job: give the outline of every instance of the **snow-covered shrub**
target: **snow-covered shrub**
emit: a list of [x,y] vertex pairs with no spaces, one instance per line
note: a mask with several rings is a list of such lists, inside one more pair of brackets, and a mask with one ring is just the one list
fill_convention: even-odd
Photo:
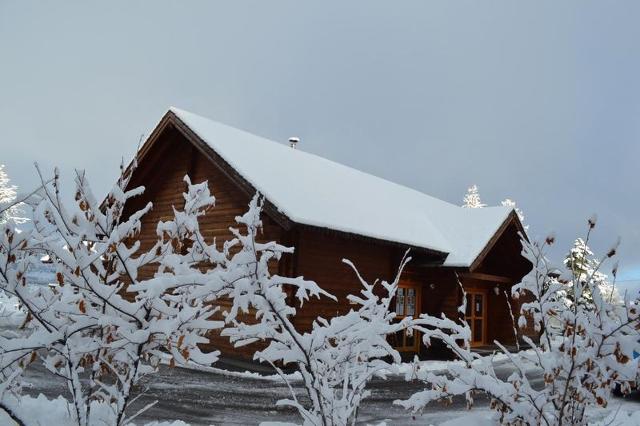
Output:
[[[237,347],[261,341],[268,345],[255,353],[254,359],[270,364],[286,380],[283,368],[292,366],[301,373],[307,398],[302,402],[291,388],[291,398],[277,404],[296,407],[306,425],[345,425],[355,421],[359,404],[369,394],[365,387],[375,375],[380,375],[391,366],[385,359],[396,362],[400,360],[399,355],[387,341],[387,336],[407,327],[407,321],[393,323],[395,315],[389,308],[397,287],[399,274],[394,281],[368,283],[356,274],[362,285],[361,294],[348,297],[357,308],[344,315],[328,320],[318,317],[309,333],[297,330],[291,319],[297,310],[287,302],[290,294],[301,305],[310,298],[322,296],[335,299],[316,284],[300,277],[292,278],[274,275],[270,272],[284,253],[292,253],[294,249],[272,242],[260,242],[262,200],[257,196],[250,201],[249,210],[242,216],[236,218],[238,229],[231,228],[234,238],[218,249],[215,242],[209,245],[200,233],[196,220],[184,224],[191,241],[181,255],[175,254],[163,259],[164,273],[158,273],[154,279],[132,286],[135,291],[161,293],[171,289],[174,294],[187,294],[211,304],[224,298],[230,305],[224,313],[224,319],[227,325],[221,334],[229,337]],[[205,186],[190,193],[186,205],[207,205]],[[401,264],[401,271],[408,259]]]
[[[60,396],[54,399],[49,399],[41,394],[37,397],[23,396],[19,398],[12,396],[7,399],[7,406],[12,412],[14,416],[13,421],[17,420],[22,422],[27,425],[34,425],[69,426],[73,426],[77,424],[73,415],[73,404],[71,404],[64,398]],[[108,403],[100,401],[92,401],[92,425],[108,425],[112,423],[113,414],[111,408]],[[135,426],[139,424],[147,426],[190,426],[182,421],[169,421],[163,422],[153,421],[146,423],[129,422],[126,426]],[[0,424],[5,425],[11,425],[12,418],[0,410]]]
[[8,295],[1,291],[0,292],[0,332],[1,334],[4,328],[13,329],[17,327],[23,323],[27,313],[22,309],[18,298]]
[[[381,375],[391,367],[383,358],[399,362],[399,355],[387,341],[387,336],[407,327],[408,319],[394,324],[394,313],[388,309],[399,281],[367,283],[359,275],[363,292],[348,297],[359,308],[329,321],[318,317],[311,332],[298,332],[290,319],[297,310],[286,302],[291,290],[300,304],[312,297],[331,296],[309,280],[271,275],[270,268],[284,254],[294,250],[273,242],[259,243],[261,201],[257,195],[251,202],[247,213],[236,220],[242,229],[232,229],[234,237],[219,249],[200,233],[198,218],[216,202],[205,183],[192,185],[187,177],[184,211],[176,211],[174,220],[157,224],[158,242],[150,249],[142,252],[137,237],[141,227],[140,219],[151,209],[150,204],[126,218],[122,216],[125,202],[143,191],[139,188],[127,191],[130,172],[125,172],[102,206],[93,198],[83,174],[77,176],[76,204],[68,207],[60,202],[58,176],[44,190],[45,199],[34,210],[34,230],[19,234],[7,226],[1,253],[4,257],[1,287],[20,300],[27,312],[24,336],[0,337],[0,371],[13,381],[26,366],[40,358],[51,372],[67,380],[75,421],[83,425],[93,422],[92,407],[106,403],[113,415],[106,423],[124,424],[134,385],[142,374],[152,371],[159,361],[160,350],[167,349],[172,356],[171,364],[189,361],[210,365],[219,353],[202,354],[196,345],[207,342],[206,332],[222,327],[223,322],[211,320],[217,301],[228,299],[232,307],[223,315],[228,329],[224,331],[238,347],[262,339],[270,344],[254,358],[272,364],[279,373],[284,365],[295,365],[302,375],[309,402],[299,402],[292,390],[293,399],[279,402],[297,407],[306,424],[343,425],[355,420],[360,401],[368,395],[366,385],[376,375]],[[39,262],[43,252],[56,264],[56,286],[27,287],[26,272]],[[137,272],[147,264],[157,268],[153,277],[140,279]],[[9,396],[1,402],[6,412],[11,412]],[[104,422],[104,409],[98,414]]]
[[[17,336],[0,336],[0,372],[4,382],[16,381],[16,374],[38,359],[53,374],[66,380],[72,398],[73,418],[78,425],[95,424],[91,409],[95,402],[106,404],[111,412],[110,424],[124,424],[131,414],[126,411],[132,400],[132,388],[143,374],[153,371],[160,360],[161,350],[168,349],[177,362],[191,361],[208,365],[216,360],[218,353],[203,354],[196,344],[209,341],[204,335],[221,324],[209,319],[214,309],[189,295],[134,290],[146,280],[138,275],[142,266],[167,265],[167,259],[182,250],[183,232],[189,232],[182,224],[197,220],[190,214],[197,215],[203,211],[187,208],[188,212],[176,212],[174,221],[157,224],[158,241],[149,250],[143,251],[137,238],[141,229],[141,219],[151,208],[151,203],[126,218],[123,214],[125,202],[143,192],[143,188],[126,190],[133,169],[123,170],[120,178],[102,204],[93,196],[83,173],[78,172],[76,178],[75,204],[63,204],[57,170],[53,181],[44,185],[44,199],[33,210],[33,230],[19,233],[8,224],[3,228],[0,243],[0,289],[18,299],[28,314],[23,325],[25,332]],[[27,272],[45,252],[56,267],[56,285],[31,288],[27,281]],[[0,408],[7,408],[5,400],[0,400]]]
[[[533,265],[531,272],[511,290],[514,296],[527,297],[521,305],[519,325],[524,328],[529,320],[540,333],[539,342],[522,335],[532,349],[512,354],[503,346],[495,342],[513,365],[514,371],[505,381],[497,377],[490,359],[483,362],[476,361],[467,346],[449,338],[446,342],[466,364],[452,365],[448,375],[426,374],[422,377],[431,388],[413,395],[409,400],[398,403],[417,412],[433,401],[446,401],[456,396],[465,396],[470,406],[475,393],[487,394],[491,399],[491,407],[497,411],[502,424],[586,425],[586,412],[595,407],[607,407],[613,387],[620,386],[624,393],[637,383],[639,371],[637,360],[632,359],[634,351],[640,352],[640,331],[639,301],[625,297],[624,303],[617,303],[602,294],[596,273],[601,269],[604,262],[615,255],[615,246],[586,275],[562,263],[559,267],[552,265],[546,255],[546,250],[555,240],[549,236],[544,243],[531,243],[523,239],[523,254]],[[592,295],[593,304],[573,303],[566,296],[566,285],[570,285],[576,301],[587,291]],[[535,386],[526,375],[531,370],[542,373],[543,386]],[[457,329],[463,338],[469,327],[463,323]],[[586,243],[595,224],[595,220],[590,220]]]
[[[237,347],[263,339],[270,343],[266,348],[255,353],[254,358],[270,364],[284,377],[279,366],[293,365],[301,374],[308,402],[302,402],[291,392],[292,399],[278,401],[278,405],[292,406],[297,409],[306,425],[340,425],[355,424],[360,402],[370,394],[366,387],[375,376],[383,377],[391,366],[389,362],[400,362],[400,355],[388,342],[387,337],[406,328],[410,318],[394,323],[395,314],[390,308],[391,300],[395,295],[400,275],[408,259],[404,259],[393,282],[379,281],[368,283],[357,272],[356,267],[347,260],[343,261],[352,267],[362,286],[361,294],[348,296],[349,301],[357,307],[346,314],[334,317],[329,320],[319,317],[313,322],[311,332],[302,332],[297,330],[290,318],[297,311],[286,303],[286,291],[283,286],[289,282],[277,276],[270,276],[267,265],[274,251],[252,250],[253,241],[260,225],[258,209],[253,208],[241,221],[247,228],[247,234],[240,238],[254,264],[262,266],[256,268],[243,292],[232,295],[235,307],[240,306],[254,308],[259,323],[249,324],[234,319],[231,327],[224,329],[222,333],[230,337]],[[296,295],[300,304],[310,296],[323,295],[334,298],[321,290],[312,282],[296,279]],[[276,252],[278,257],[286,249],[279,247]]]

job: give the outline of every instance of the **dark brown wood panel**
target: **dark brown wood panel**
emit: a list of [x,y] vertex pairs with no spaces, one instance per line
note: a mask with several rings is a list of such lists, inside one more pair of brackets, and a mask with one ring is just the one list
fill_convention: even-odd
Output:
[[[182,194],[186,188],[183,178],[187,173],[195,184],[207,180],[216,201],[216,206],[200,219],[201,230],[208,242],[216,241],[219,247],[233,236],[228,227],[236,225],[235,218],[245,212],[252,195],[250,185],[195,136],[169,113],[142,149],[143,160],[134,174],[130,187],[145,185],[145,194],[129,202],[124,210],[127,216],[151,201],[154,208],[143,219],[141,239],[143,249],[151,247],[156,241],[156,223],[173,217],[173,208],[182,209],[184,202]],[[278,265],[273,264],[273,272],[288,276],[303,276],[337,297],[337,302],[325,297],[308,301],[298,311],[293,323],[302,330],[309,330],[314,320],[319,316],[327,318],[343,314],[356,307],[347,302],[347,294],[358,294],[361,287],[354,271],[342,261],[343,257],[351,260],[365,279],[370,282],[379,279],[390,280],[394,278],[405,249],[399,243],[391,243],[325,229],[295,224],[278,212],[269,202],[262,218],[264,226],[260,241],[276,241],[295,248],[295,253],[284,256]],[[436,267],[443,261],[443,254],[422,250],[416,251],[416,260],[408,264],[401,277],[401,284],[420,289],[420,312],[457,318],[462,295],[455,273],[467,274],[461,279],[466,288],[480,287],[490,290],[498,284],[501,289],[507,290],[529,270],[530,266],[520,255],[521,246],[517,232],[519,228],[518,223],[506,223],[500,236],[495,239],[474,266],[473,275],[468,269]],[[508,343],[513,336],[511,321],[504,294],[487,291],[487,341],[496,339]],[[217,349],[227,356],[246,359],[251,357],[260,344],[237,349],[232,347],[227,338],[212,333],[211,342],[205,349]],[[141,271],[140,277],[150,276],[156,271],[152,265]],[[514,311],[518,309],[518,304],[513,302]]]
[[314,281],[324,289],[338,298],[337,302],[324,298],[307,303],[297,312],[295,324],[303,330],[309,330],[313,321],[319,314],[325,318],[346,313],[354,307],[346,298],[348,294],[358,294],[362,287],[354,271],[341,260],[346,258],[353,262],[364,279],[371,282],[377,279],[391,280],[393,276],[391,273],[394,248],[369,244],[359,240],[342,238],[338,235],[304,228],[300,233],[296,248],[298,252],[295,270],[297,274]]

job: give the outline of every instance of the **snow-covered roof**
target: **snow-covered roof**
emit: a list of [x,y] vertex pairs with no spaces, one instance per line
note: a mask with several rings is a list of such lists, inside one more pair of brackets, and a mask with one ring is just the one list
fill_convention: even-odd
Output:
[[[490,207],[479,209],[465,209],[409,188],[283,144],[225,125],[172,106],[171,111],[201,139],[262,194],[283,214],[295,223],[325,228],[448,253],[444,266],[470,266],[507,218],[512,209],[508,207]],[[215,182],[211,182],[213,193],[215,193]]]

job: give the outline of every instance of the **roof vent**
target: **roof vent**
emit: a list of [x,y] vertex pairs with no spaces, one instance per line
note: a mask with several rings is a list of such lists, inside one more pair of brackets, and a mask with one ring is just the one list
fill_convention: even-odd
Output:
[[291,148],[294,149],[295,149],[297,145],[300,141],[301,140],[297,137],[290,137],[288,140]]

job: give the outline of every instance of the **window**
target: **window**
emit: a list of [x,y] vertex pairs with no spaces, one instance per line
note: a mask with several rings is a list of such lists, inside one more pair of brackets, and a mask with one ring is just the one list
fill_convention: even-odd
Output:
[[399,316],[404,316],[405,302],[405,288],[399,288],[397,289],[396,300],[396,314]]
[[[397,320],[409,316],[414,316],[419,315],[420,293],[420,288],[415,285],[406,285],[404,284],[398,287],[395,300],[395,311]],[[420,340],[416,333],[410,334],[404,331],[400,331],[391,337],[392,344],[398,351],[418,351]]]

